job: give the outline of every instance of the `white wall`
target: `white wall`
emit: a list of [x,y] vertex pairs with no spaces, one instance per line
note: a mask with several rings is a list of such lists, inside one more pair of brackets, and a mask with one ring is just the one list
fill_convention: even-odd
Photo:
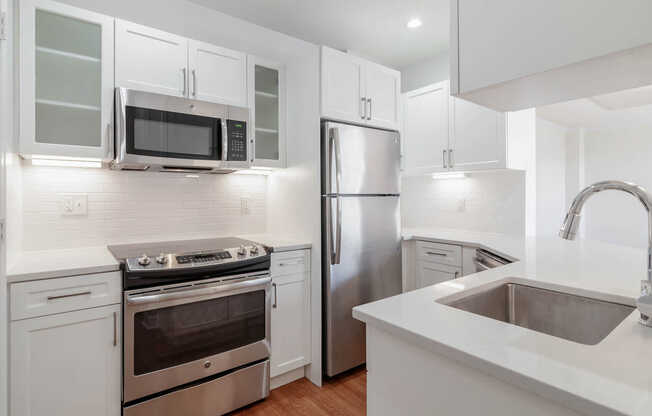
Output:
[[[267,231],[298,234],[312,242],[314,253],[320,253],[319,151],[319,46],[244,21],[184,0],[60,0],[66,3],[217,45],[249,53],[285,64],[287,73],[287,105],[288,121],[287,128],[288,170],[274,174],[269,178],[267,191],[272,208],[266,212],[270,226]],[[312,327],[312,364],[306,373],[314,383],[321,383],[321,257],[313,254],[311,267]],[[157,186],[164,187],[167,181],[162,179]],[[113,173],[103,172],[113,178]]]
[[508,113],[507,122],[507,167],[510,169],[517,169],[524,171],[525,181],[525,235],[531,236],[536,234],[537,197],[536,188],[536,113],[535,109],[529,109],[516,112]]
[[465,179],[434,179],[429,176],[406,177],[402,179],[401,204],[402,226],[407,227],[422,227],[451,228],[516,235],[525,235],[525,172],[515,170],[499,171],[468,174]]
[[536,122],[536,202],[537,206],[536,215],[536,235],[541,236],[556,236],[563,219],[566,208],[566,144],[567,128],[537,117]]
[[411,91],[434,83],[449,79],[450,68],[449,57],[449,52],[445,51],[425,60],[401,69],[401,83],[403,92]]
[[[587,185],[602,180],[622,180],[634,182],[652,191],[652,171],[650,162],[652,158],[652,127],[634,127],[627,129],[586,130],[584,140],[584,163],[585,181]],[[585,205],[585,216],[586,238],[643,248],[647,246],[647,216],[639,201],[628,195],[615,191],[596,194]]]

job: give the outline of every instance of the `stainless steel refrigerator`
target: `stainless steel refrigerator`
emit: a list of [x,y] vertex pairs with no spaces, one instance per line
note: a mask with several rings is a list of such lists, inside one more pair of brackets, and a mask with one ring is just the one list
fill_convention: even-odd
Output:
[[323,331],[324,372],[329,377],[365,363],[365,329],[363,323],[352,318],[352,307],[401,293],[401,265],[399,193],[400,189],[400,138],[397,132],[382,130],[326,121],[321,122],[322,226]]

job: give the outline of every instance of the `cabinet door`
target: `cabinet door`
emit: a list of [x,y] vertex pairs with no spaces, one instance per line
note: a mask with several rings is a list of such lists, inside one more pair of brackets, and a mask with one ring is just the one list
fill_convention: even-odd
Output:
[[404,97],[404,153],[405,157],[404,168],[407,174],[420,174],[445,170],[447,156],[444,152],[448,150],[449,138],[449,117],[448,113],[449,97],[448,81],[446,81],[406,93]]
[[506,168],[506,129],[505,114],[462,99],[451,98],[451,147],[450,164],[454,170],[478,170]]
[[116,86],[175,96],[186,96],[188,83],[187,62],[188,57],[187,50],[188,43],[185,38],[151,28],[120,20],[115,21],[115,54]]
[[372,126],[398,130],[399,126],[400,79],[400,72],[370,62],[365,65],[364,77],[367,102],[367,122]]
[[433,263],[420,261],[417,267],[417,288],[422,288],[460,277],[462,271],[460,267],[449,266],[437,263]]
[[366,103],[362,80],[364,67],[363,61],[356,57],[322,46],[321,81],[322,117],[335,120],[362,123],[366,122],[365,107]]
[[121,414],[121,375],[120,305],[110,306],[11,322],[11,401],[11,416],[86,416],[90,415],[117,416]]
[[189,66],[190,72],[189,77],[189,92],[191,97],[201,100],[243,107],[247,106],[246,54],[195,40],[189,40]]
[[309,342],[308,321],[309,316],[307,288],[306,282],[308,274],[304,273],[273,278],[273,301],[271,324],[272,343],[271,362],[271,376],[274,377],[305,365],[309,362]]
[[114,61],[113,56],[113,18],[73,7],[45,0],[22,0],[20,4],[20,103],[20,152],[27,155],[34,154],[76,158],[108,159],[113,108]]
[[247,60],[249,69],[248,76],[249,84],[248,89],[249,93],[251,137],[254,137],[254,166],[280,168],[286,167],[286,104],[285,69],[283,65],[249,55]]

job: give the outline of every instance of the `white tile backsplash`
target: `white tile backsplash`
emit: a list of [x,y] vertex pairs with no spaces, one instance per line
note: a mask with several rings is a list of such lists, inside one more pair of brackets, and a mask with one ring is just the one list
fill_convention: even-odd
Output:
[[[262,233],[266,231],[267,189],[267,177],[258,175],[201,175],[197,178],[189,178],[182,174],[115,171],[103,169],[59,168],[37,167],[23,163],[23,250],[33,250],[98,246],[109,244],[159,240],[195,238],[250,233]],[[86,216],[62,216],[62,195],[76,193],[88,195],[88,211]],[[249,215],[241,215],[241,198],[248,198]]]
[[525,231],[525,176],[523,171],[510,170],[492,172],[472,173],[462,179],[434,179],[430,176],[403,177],[402,181],[401,200],[401,214],[403,227],[421,227],[452,228],[517,235],[523,235]]

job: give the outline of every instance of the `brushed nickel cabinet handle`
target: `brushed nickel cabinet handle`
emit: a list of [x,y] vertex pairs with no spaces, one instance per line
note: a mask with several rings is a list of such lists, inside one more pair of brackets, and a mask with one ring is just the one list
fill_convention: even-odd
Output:
[[192,71],[192,75],[193,83],[192,81],[193,86],[193,90],[192,95],[196,97],[197,95],[197,78],[196,71],[194,68]]
[[182,68],[181,70],[183,75],[182,96],[186,96],[186,92],[187,79],[186,68]]
[[443,168],[447,168],[448,167],[446,161],[447,150],[445,148],[442,152],[442,158]]
[[117,346],[117,336],[118,338],[117,331],[117,312],[113,312],[113,345],[114,347]]
[[434,255],[446,257],[447,255],[448,254],[433,252],[429,251],[425,253],[429,255]]
[[277,299],[278,301],[277,292],[277,287],[276,283],[272,283],[272,284],[274,291],[274,302],[272,306],[272,308],[277,308]]
[[83,292],[75,293],[63,295],[53,296],[49,296],[47,297],[47,301],[49,301],[67,298],[80,296],[89,295],[93,292],[89,291],[85,291]]
[[372,118],[372,100],[371,98],[367,98],[367,102],[369,107],[369,112],[367,116],[367,120],[371,120]]
[[366,99],[363,97],[361,97],[361,101],[360,110],[361,119],[364,120],[366,119]]

